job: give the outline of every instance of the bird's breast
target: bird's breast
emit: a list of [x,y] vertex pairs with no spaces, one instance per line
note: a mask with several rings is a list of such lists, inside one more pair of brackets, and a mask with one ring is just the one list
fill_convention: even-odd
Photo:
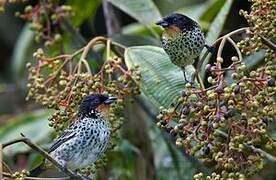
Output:
[[106,120],[99,118],[96,119],[92,118],[85,118],[79,125],[78,131],[75,138],[71,140],[71,141],[66,148],[71,151],[66,152],[70,154],[65,157],[65,153],[61,148],[60,156],[66,159],[69,168],[73,169],[82,168],[92,164],[103,154],[107,147],[109,140],[111,131],[108,124]]
[[162,45],[164,49],[169,56],[172,62],[178,66],[183,67],[194,62],[194,59],[199,56],[204,46],[205,42],[204,37],[200,29],[196,29],[192,31],[184,31],[180,33],[174,34],[176,35],[172,38],[167,38],[167,36],[163,34],[161,41],[162,41]]

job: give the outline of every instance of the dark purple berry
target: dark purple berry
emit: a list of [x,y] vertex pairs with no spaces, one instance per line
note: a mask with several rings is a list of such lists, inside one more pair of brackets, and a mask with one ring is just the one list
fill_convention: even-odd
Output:
[[211,66],[212,68],[211,64],[207,64],[205,67],[206,72],[209,73],[211,70]]
[[210,151],[210,147],[207,145],[205,145],[202,150],[203,155],[209,155]]
[[190,107],[189,106],[185,106],[181,109],[183,110],[181,111],[183,115],[188,115],[190,111]]
[[167,125],[165,129],[166,131],[166,132],[170,133],[173,128],[168,126]]
[[185,138],[186,135],[185,135],[183,131],[179,131],[179,136],[183,138]]
[[235,116],[236,112],[237,111],[233,108],[232,108],[228,110],[225,115],[225,118],[229,118]]
[[164,126],[168,123],[165,121],[160,121],[160,124]]
[[236,94],[240,93],[241,87],[239,86],[235,86],[235,88],[233,90],[234,93]]
[[270,80],[269,78],[267,82],[268,86],[272,87],[275,86],[275,81],[272,77]]

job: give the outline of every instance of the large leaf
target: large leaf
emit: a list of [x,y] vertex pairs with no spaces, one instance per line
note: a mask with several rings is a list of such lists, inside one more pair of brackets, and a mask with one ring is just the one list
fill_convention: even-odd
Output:
[[149,45],[160,46],[160,41],[159,41],[152,37],[147,36],[129,35],[118,34],[113,37],[112,36],[112,40],[121,44],[128,47],[130,46],[134,46]]
[[[48,142],[50,138],[50,134],[51,130],[49,126],[48,127],[48,122],[47,118],[49,115],[49,111],[35,111],[33,112],[21,114],[15,117],[16,118],[8,119],[6,124],[0,127],[0,143],[6,143],[20,137],[20,133],[22,133],[32,141],[36,143],[43,143]],[[17,143],[19,144],[12,145],[4,149],[4,153],[10,155],[29,150],[29,147],[26,145],[21,144],[23,143]]]
[[[176,66],[172,64],[168,56],[163,49],[158,47],[152,46],[137,46],[135,47],[131,47],[126,49],[125,54],[125,59],[126,63],[129,68],[138,65],[140,66],[141,76],[142,76],[141,89],[146,96],[157,108],[161,106],[168,106],[178,98],[180,94],[184,87],[184,83],[182,71]],[[189,78],[194,70],[192,66],[188,66],[186,72]]]
[[[148,27],[146,27],[143,25],[139,23],[135,22],[136,23],[132,23],[127,25],[122,28],[122,34],[133,35],[150,36],[152,36],[152,32],[150,31]],[[162,32],[162,30],[159,26],[153,25],[151,26],[150,27],[150,28],[159,34],[163,33]],[[160,38],[161,37],[158,37],[158,41]]]
[[200,18],[201,21],[211,22],[217,14],[221,9],[225,2],[225,0],[212,0],[208,2],[210,3],[208,4],[210,5],[206,6],[206,8],[201,15]]
[[152,0],[136,0],[138,1],[132,0],[109,0],[110,4],[111,3],[137,20],[141,23],[145,25],[149,25],[154,22],[161,18],[160,12],[159,11],[156,6],[153,2]]
[[[207,44],[211,44],[219,37],[221,32],[222,32],[225,22],[230,11],[231,7],[233,3],[233,0],[227,0],[224,4],[215,18],[211,24],[208,32],[206,38],[206,42]],[[206,65],[209,61],[211,56],[209,54],[203,63],[200,70],[200,74],[203,78],[204,80],[205,74],[205,67]],[[200,58],[204,57],[203,56],[203,54],[205,54],[207,50],[204,50],[201,55]]]
[[193,5],[194,5],[202,4],[202,1],[188,0],[180,1],[182,0],[155,0],[156,4],[156,5],[160,11],[162,15],[165,15],[178,10],[180,8],[185,7],[189,7]]
[[212,0],[209,0],[203,3],[197,4],[196,4],[188,6],[185,6],[177,10],[177,12],[187,15],[189,17],[190,17],[195,20],[198,21],[201,16],[202,18],[202,14],[203,14],[210,9],[211,6],[213,6]]
[[77,26],[81,25],[82,22],[88,19],[92,19],[93,18],[95,14],[97,9],[101,3],[101,1],[100,0],[86,1],[73,0],[69,0],[68,4],[73,8],[73,11],[75,14],[76,15],[70,18],[75,26]]
[[12,67],[12,73],[15,79],[16,78],[22,77],[22,73],[24,72],[25,68],[26,62],[30,61],[31,58],[32,60],[32,55],[34,47],[34,32],[30,30],[30,26],[28,25],[26,25],[21,32],[15,46],[12,57],[12,64],[11,69]]

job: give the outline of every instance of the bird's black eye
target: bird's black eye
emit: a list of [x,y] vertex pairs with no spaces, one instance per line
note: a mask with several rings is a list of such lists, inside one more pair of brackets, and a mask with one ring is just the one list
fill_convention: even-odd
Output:
[[173,18],[173,24],[177,24],[178,23],[178,19],[177,18]]

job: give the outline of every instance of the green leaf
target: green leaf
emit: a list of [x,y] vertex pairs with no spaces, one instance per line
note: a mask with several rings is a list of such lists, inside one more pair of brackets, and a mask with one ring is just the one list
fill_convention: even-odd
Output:
[[[152,46],[137,46],[135,47],[131,47],[126,49],[125,53],[125,57],[126,65],[130,68],[136,65],[140,65],[141,77],[142,75],[141,84],[141,90],[152,103],[158,108],[161,106],[170,106],[172,102],[175,102],[180,95],[184,87],[184,81],[182,71],[176,65],[172,64],[168,56],[163,49],[158,47]],[[194,70],[193,66],[188,66],[186,72],[188,77],[190,77]]]
[[225,2],[225,0],[217,0],[213,1],[214,0],[210,1],[209,2],[209,6],[206,6],[206,7],[205,11],[201,14],[200,19],[201,21],[210,22],[211,22],[221,9]]
[[[7,120],[7,124],[1,126],[0,131],[0,142],[2,143],[6,143],[22,136],[19,134],[22,133],[27,137],[30,138],[31,141],[36,143],[49,142],[51,129],[48,125],[48,121],[47,119],[49,115],[49,111],[36,111],[32,112],[26,113],[18,115],[14,118]],[[4,149],[4,153],[9,153],[9,155],[18,153],[23,152],[25,152],[30,149],[27,145],[23,145],[22,143],[18,143],[13,145],[12,145]]]
[[[152,36],[152,32],[148,28],[143,25],[139,23],[132,23],[127,25],[122,28],[122,34],[133,35],[150,36]],[[159,34],[163,33],[162,32],[162,29],[159,27],[155,25],[149,27]],[[161,37],[157,38],[160,39],[160,38]]]
[[207,1],[203,3],[197,4],[186,6],[183,7],[176,11],[182,14],[184,14],[197,21],[198,21],[201,16],[202,18],[202,14],[206,12],[210,7],[211,6],[213,5],[212,0],[208,0],[210,1]]
[[261,50],[261,51],[256,52],[250,55],[245,57],[244,59],[243,57],[243,62],[244,62],[247,68],[247,69],[251,70],[250,69],[256,68],[256,66],[260,64],[263,60],[265,57],[265,50]]
[[158,9],[152,0],[141,0],[137,1],[133,0],[109,0],[109,2],[131,16],[135,19],[139,21],[141,23],[145,25],[149,25],[154,22],[161,18],[161,15]]
[[26,63],[32,59],[32,55],[34,47],[34,32],[31,30],[29,25],[25,25],[18,38],[12,55],[12,67],[11,65],[12,71],[12,75],[13,73],[14,78],[21,78],[26,66]]
[[84,21],[88,19],[93,19],[93,18],[95,14],[97,9],[101,3],[101,1],[99,0],[87,1],[71,0],[67,3],[72,6],[73,10],[73,11],[75,14],[74,16],[70,18],[75,26],[80,26],[83,22]]
[[154,38],[147,36],[130,35],[125,35],[119,34],[113,37],[112,36],[112,40],[121,44],[128,47],[131,46],[149,45],[161,46],[160,45],[160,41],[159,41]]
[[[212,44],[220,35],[220,34],[222,31],[228,15],[230,11],[231,7],[233,3],[233,0],[227,0],[211,24],[208,32],[206,38],[206,43],[208,44]],[[204,80],[205,74],[205,67],[206,65],[209,61],[211,56],[209,54],[204,61],[202,65],[200,70],[200,74],[203,78]],[[207,50],[205,49],[201,54],[200,59],[201,59],[206,52]]]

